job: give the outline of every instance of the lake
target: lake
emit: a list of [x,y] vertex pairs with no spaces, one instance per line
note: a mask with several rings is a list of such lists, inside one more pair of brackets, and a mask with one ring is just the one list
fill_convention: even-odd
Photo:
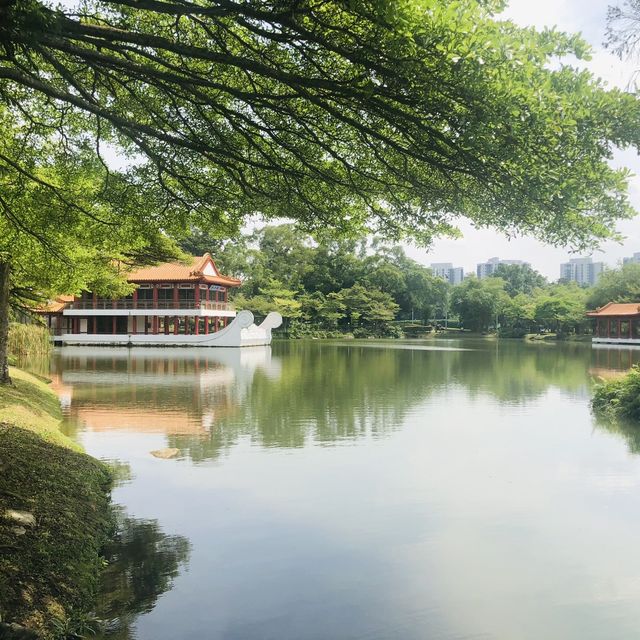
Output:
[[[589,409],[592,379],[617,374],[640,360],[640,350],[595,348],[582,344],[527,344],[515,341],[323,341],[275,342],[270,349],[122,349],[71,347],[55,350],[48,372],[66,410],[66,428],[92,455],[114,462],[120,479],[113,495],[121,532],[109,550],[98,615],[110,622],[109,638],[149,640],[196,638],[235,640],[405,639],[409,640],[632,639],[640,634],[640,430],[598,424]],[[170,448],[179,450],[175,458],[161,459],[150,452]]]

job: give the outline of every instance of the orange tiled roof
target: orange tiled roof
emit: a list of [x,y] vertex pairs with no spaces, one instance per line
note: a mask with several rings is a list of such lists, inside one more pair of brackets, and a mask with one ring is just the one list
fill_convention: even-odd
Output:
[[633,316],[640,315],[640,302],[630,303],[617,303],[611,302],[606,305],[594,311],[587,312],[586,316],[595,317],[622,316]]
[[209,253],[203,256],[193,257],[191,261],[186,263],[177,262],[142,268],[132,272],[128,277],[129,282],[179,282],[189,281],[232,286],[240,286],[241,280],[221,275],[205,275],[203,272],[208,263],[212,263],[215,273],[219,273]]
[[74,296],[70,295],[61,295],[54,300],[46,302],[48,303],[34,310],[38,313],[50,314],[61,313],[65,307],[67,303],[74,301]]

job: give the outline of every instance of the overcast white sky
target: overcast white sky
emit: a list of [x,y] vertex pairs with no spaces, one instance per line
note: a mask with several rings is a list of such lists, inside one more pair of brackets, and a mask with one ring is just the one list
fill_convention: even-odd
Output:
[[[612,86],[627,87],[634,69],[633,63],[623,62],[603,49],[607,5],[617,1],[597,0],[511,0],[505,16],[523,25],[530,25],[540,28],[554,25],[566,32],[580,32],[594,49],[593,59],[586,66]],[[407,254],[422,263],[441,262],[453,262],[455,266],[463,266],[466,272],[475,270],[476,263],[486,261],[489,257],[498,256],[504,259],[521,259],[530,262],[532,266],[549,278],[556,280],[559,276],[559,264],[567,260],[570,253],[566,250],[553,248],[529,238],[518,238],[510,241],[493,231],[485,230],[474,230],[468,223],[460,226],[465,236],[458,240],[438,239],[429,252],[411,246],[407,247]],[[610,243],[603,245],[601,253],[594,254],[594,258],[613,266],[624,257],[640,251],[640,217],[620,224],[619,229],[626,237],[624,244]],[[636,209],[640,210],[640,158],[632,151],[617,154],[616,163],[629,167],[637,174],[631,181],[631,197]]]

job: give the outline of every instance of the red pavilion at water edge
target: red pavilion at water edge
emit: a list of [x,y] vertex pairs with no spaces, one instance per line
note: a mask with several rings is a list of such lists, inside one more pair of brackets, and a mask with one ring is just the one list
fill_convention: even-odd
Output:
[[241,285],[240,280],[220,274],[210,254],[192,258],[190,263],[167,263],[134,271],[127,277],[136,287],[132,294],[121,299],[103,299],[90,292],[85,292],[79,297],[63,296],[39,311],[46,321],[56,342],[63,344],[92,345],[141,345],[246,346],[270,344],[271,330],[280,325],[282,320],[278,313],[270,313],[260,326],[255,325],[250,311],[237,312],[228,301],[229,288]]
[[593,343],[612,344],[640,345],[640,302],[628,303],[616,303],[612,302],[594,311],[588,312],[587,316],[595,319]]

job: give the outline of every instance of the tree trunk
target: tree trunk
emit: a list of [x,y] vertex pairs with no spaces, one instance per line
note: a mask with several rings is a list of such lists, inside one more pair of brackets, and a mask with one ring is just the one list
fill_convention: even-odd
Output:
[[0,261],[0,384],[11,384],[11,379],[9,375],[8,350],[9,314],[9,302],[10,280],[11,264],[7,261]]

